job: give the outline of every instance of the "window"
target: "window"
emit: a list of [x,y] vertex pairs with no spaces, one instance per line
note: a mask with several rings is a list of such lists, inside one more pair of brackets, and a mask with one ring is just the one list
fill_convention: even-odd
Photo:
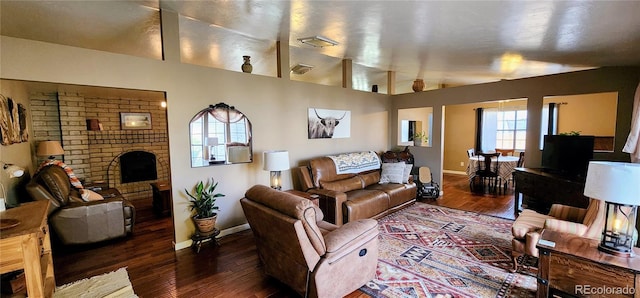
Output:
[[233,107],[223,103],[219,103],[201,111],[193,117],[190,123],[191,157],[192,167],[220,164],[224,164],[244,162],[252,162],[251,129],[251,124],[247,117]]
[[497,148],[504,149],[508,149],[525,150],[526,140],[526,133],[527,111],[524,107],[511,107],[507,108],[488,108],[483,110],[482,121],[482,140],[481,151],[486,152],[492,151]]

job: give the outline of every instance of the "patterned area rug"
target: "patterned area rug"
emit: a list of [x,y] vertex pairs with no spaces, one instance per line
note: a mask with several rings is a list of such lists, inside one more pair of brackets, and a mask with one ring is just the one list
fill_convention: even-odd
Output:
[[373,297],[534,297],[537,289],[535,273],[521,270],[517,273],[511,273],[511,226],[513,221],[505,219],[437,206],[418,202],[414,205],[379,220],[380,240],[379,259],[376,278],[360,289]]
[[73,282],[56,288],[53,297],[56,298],[137,298],[138,296],[134,293],[126,268],[121,268],[116,271]]

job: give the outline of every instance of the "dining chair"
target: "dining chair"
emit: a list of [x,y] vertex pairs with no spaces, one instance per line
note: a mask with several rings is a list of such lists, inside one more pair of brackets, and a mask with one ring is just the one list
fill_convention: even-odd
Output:
[[500,149],[496,148],[495,151],[496,153],[500,153],[502,157],[503,156],[513,156],[515,152],[515,149]]
[[[480,191],[484,192],[486,188],[490,193],[497,194],[500,187],[497,187],[500,185],[499,168],[499,160],[500,153],[478,153],[479,158],[477,165],[476,176],[472,179],[471,184],[471,189],[476,192]],[[479,189],[477,188],[482,187]]]
[[467,150],[468,156],[468,157],[472,157],[475,156],[475,149],[473,148],[471,148]]
[[519,158],[517,162],[517,167],[524,167],[524,158],[525,152],[523,151],[519,153]]

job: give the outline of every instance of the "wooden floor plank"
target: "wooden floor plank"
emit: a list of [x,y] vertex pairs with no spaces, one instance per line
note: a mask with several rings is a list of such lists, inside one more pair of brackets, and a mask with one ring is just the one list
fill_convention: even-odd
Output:
[[[173,236],[173,229],[170,218],[159,219],[152,216],[150,206],[137,205],[138,219],[145,219],[138,222],[133,236],[100,244],[76,247],[54,246],[54,265],[57,285],[61,285],[81,279],[113,271],[123,267],[127,268],[135,293],[142,297],[297,297],[297,294],[276,280],[265,275],[258,258],[252,234],[249,230],[229,235],[219,239],[220,246],[216,246],[211,243],[204,243],[199,254],[190,249],[175,251],[172,246]],[[426,203],[513,219],[513,193],[510,189],[505,195],[478,195],[470,193],[467,176],[445,174],[442,186],[445,195],[436,200],[425,200]],[[350,298],[363,298],[368,296],[358,290],[346,296]]]

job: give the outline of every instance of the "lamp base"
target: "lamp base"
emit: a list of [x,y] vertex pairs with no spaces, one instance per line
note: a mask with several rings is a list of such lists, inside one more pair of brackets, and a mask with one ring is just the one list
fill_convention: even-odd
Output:
[[610,247],[600,244],[598,247],[599,250],[604,252],[607,253],[620,257],[630,258],[635,257],[635,255],[632,250],[630,251],[623,251]]

